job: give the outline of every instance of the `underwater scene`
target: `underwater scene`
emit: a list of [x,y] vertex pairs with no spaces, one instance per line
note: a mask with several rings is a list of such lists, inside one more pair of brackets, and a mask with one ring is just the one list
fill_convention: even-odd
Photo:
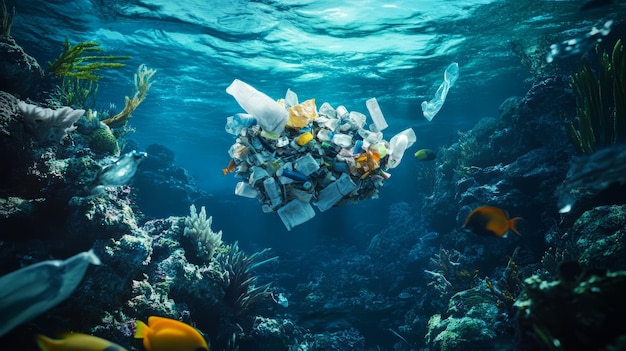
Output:
[[618,0],[229,0],[0,0],[0,350],[92,351],[289,351],[626,350],[626,1]]

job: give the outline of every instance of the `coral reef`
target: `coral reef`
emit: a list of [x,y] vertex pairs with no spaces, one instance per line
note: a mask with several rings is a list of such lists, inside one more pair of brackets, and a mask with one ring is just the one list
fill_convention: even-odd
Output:
[[135,93],[132,98],[125,96],[125,106],[123,110],[114,116],[102,120],[102,122],[113,128],[124,128],[127,124],[131,117],[132,112],[144,101],[146,95],[152,84],[150,81],[157,70],[149,69],[143,64],[138,67],[137,72],[134,76]]
[[185,221],[184,236],[189,238],[196,242],[197,245],[196,256],[200,259],[206,262],[210,262],[213,258],[216,251],[222,244],[222,231],[215,232],[211,229],[212,219],[210,215],[207,219],[205,208],[203,205],[199,214],[197,211],[195,205],[192,204],[190,208],[190,216],[185,217]]

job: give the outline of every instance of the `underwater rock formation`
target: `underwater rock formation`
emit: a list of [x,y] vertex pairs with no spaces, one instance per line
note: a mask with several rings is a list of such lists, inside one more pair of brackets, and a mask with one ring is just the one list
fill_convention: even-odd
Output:
[[183,168],[174,165],[174,152],[162,145],[152,144],[145,149],[148,155],[137,173],[134,183],[137,194],[137,204],[142,210],[143,214],[149,218],[160,218],[175,214],[183,214],[188,212],[189,206],[194,203],[199,204],[206,202],[210,195],[198,189],[189,173]]
[[519,350],[622,350],[626,347],[626,333],[623,327],[626,323],[626,304],[622,294],[626,288],[626,271],[607,272],[587,270],[569,262],[569,273],[556,280],[545,280],[534,274],[525,280],[525,291],[515,304],[519,309],[519,323],[521,340],[518,346]]
[[586,267],[601,269],[626,269],[626,205],[613,205],[596,207],[582,214],[574,223],[568,235],[565,251],[566,258],[578,259],[580,263]]
[[40,91],[40,86],[44,77],[44,72],[36,60],[32,57],[25,53],[23,49],[18,45],[12,37],[2,35],[0,38],[0,85],[4,91],[14,94],[22,99],[31,98],[36,98]]

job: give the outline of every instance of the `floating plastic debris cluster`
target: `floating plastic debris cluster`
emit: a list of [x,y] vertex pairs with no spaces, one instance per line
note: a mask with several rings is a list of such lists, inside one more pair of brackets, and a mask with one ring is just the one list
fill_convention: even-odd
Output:
[[315,214],[312,204],[322,212],[335,206],[377,197],[379,189],[390,175],[387,171],[399,165],[404,153],[416,140],[415,132],[409,128],[397,134],[389,141],[384,140],[382,131],[388,126],[375,97],[365,102],[373,122],[367,126],[367,117],[363,113],[348,110],[343,106],[333,107],[325,101],[318,110],[314,98],[300,103],[296,94],[288,89],[284,99],[276,101],[242,81],[236,80],[226,89],[246,112],[227,117],[226,131],[236,137],[236,141],[228,150],[231,160],[224,173],[235,172],[236,176],[244,179],[236,185],[235,193],[240,196],[259,199],[265,213],[277,212],[288,230],[313,218]]

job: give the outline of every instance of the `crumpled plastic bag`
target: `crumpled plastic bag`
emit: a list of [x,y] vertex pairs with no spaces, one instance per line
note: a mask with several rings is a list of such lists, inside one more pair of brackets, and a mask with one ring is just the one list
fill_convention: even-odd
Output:
[[287,127],[295,129],[299,129],[306,126],[318,116],[317,110],[314,98],[305,101],[299,104],[293,106],[289,108],[289,117],[286,126]]
[[431,101],[423,101],[421,105],[423,112],[424,117],[430,121],[432,120],[442,107],[444,103],[448,93],[449,89],[453,86],[457,79],[459,75],[459,68],[458,63],[454,62],[445,69],[444,75],[444,80],[439,87],[435,95]]

